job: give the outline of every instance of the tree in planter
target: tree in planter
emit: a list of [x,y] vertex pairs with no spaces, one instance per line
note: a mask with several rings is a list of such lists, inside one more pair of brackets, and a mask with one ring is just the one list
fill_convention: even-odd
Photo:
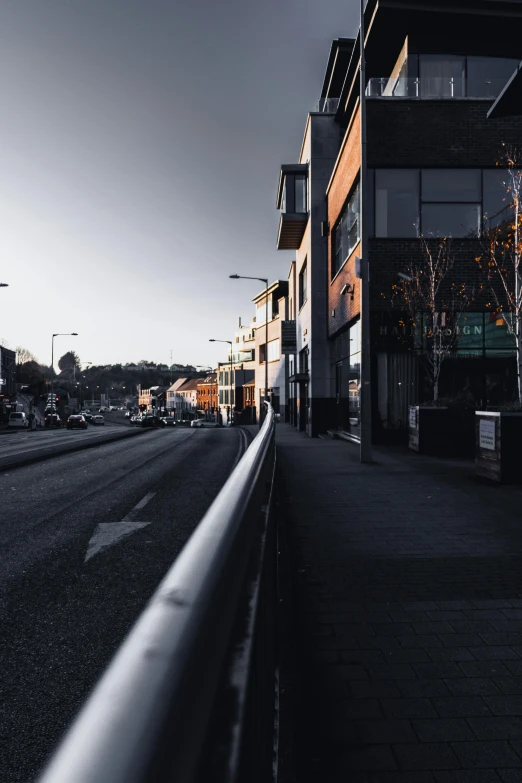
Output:
[[518,404],[522,406],[522,269],[521,265],[522,251],[522,178],[521,163],[516,153],[508,151],[505,155],[506,170],[505,191],[505,207],[499,215],[494,216],[496,224],[485,227],[482,238],[483,254],[476,259],[481,269],[485,271],[494,306],[494,312],[503,320],[509,335],[513,338],[516,354]]
[[431,386],[433,403],[439,402],[439,383],[441,370],[445,360],[454,352],[458,338],[460,320],[473,298],[472,292],[466,283],[455,279],[455,261],[450,242],[445,238],[438,240],[427,240],[421,236],[422,260],[409,262],[398,275],[401,281],[392,285],[392,304],[406,311],[413,340],[413,347],[417,358],[425,370]]

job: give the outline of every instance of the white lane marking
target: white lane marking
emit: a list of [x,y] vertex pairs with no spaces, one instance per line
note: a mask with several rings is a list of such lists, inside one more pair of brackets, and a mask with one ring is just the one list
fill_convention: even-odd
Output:
[[89,542],[87,552],[85,556],[84,563],[104,549],[115,544],[122,539],[149,525],[151,521],[137,521],[135,518],[140,510],[153,498],[156,493],[149,493],[119,522],[101,523],[97,525],[93,534]]

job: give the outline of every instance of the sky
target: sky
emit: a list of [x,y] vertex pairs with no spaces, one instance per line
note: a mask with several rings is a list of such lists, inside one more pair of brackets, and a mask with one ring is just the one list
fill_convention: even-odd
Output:
[[240,317],[246,324],[254,314],[252,299],[264,286],[260,282],[228,279],[231,273],[286,279],[294,253],[276,250],[278,216],[275,203],[280,164],[298,160],[307,114],[318,100],[332,39],[356,34],[359,0],[47,0],[2,0],[0,7],[0,280],[10,286],[0,289],[0,344],[29,348],[43,365],[50,363],[52,333],[79,333],[55,338],[55,360],[68,350],[76,350],[82,362],[101,364],[147,360],[213,366],[226,355],[227,346],[209,343],[209,338],[231,339]]

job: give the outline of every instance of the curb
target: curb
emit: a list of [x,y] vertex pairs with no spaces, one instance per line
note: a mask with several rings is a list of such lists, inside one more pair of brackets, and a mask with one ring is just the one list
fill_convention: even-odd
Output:
[[19,458],[0,458],[0,471],[20,467],[78,451],[85,450],[99,446],[144,434],[148,432],[154,431],[152,427],[128,431],[102,440],[96,440],[85,443],[77,443],[60,448],[59,450],[49,451],[37,454],[20,456]]

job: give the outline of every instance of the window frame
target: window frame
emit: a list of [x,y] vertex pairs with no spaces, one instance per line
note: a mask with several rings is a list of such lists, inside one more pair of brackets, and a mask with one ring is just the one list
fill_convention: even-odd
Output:
[[[331,233],[330,254],[330,283],[332,283],[344,267],[360,242],[361,210],[361,199],[360,180],[357,180],[352,186],[334,225],[334,227]],[[338,234],[341,240],[340,252],[344,255],[344,251],[342,241],[343,236],[349,237],[355,225],[357,228],[357,239],[352,247],[348,241],[347,253],[336,269],[333,261],[337,256],[336,246]],[[354,214],[351,208],[353,200],[357,197],[358,201],[358,207],[353,222],[347,226],[345,231],[341,230],[344,221],[350,214]]]
[[[308,260],[306,256],[304,261],[300,269],[298,277],[298,284],[299,306],[299,313],[308,301]],[[305,287],[301,284],[303,280],[307,281]],[[307,295],[303,298],[304,293]]]

